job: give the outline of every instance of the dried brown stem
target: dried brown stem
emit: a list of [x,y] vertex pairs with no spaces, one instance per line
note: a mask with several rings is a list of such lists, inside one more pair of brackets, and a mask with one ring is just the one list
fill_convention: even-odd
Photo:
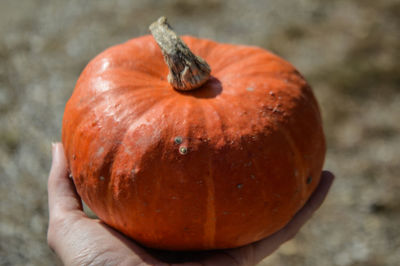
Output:
[[152,34],[162,51],[165,61],[169,68],[168,81],[176,90],[187,91],[195,89],[201,86],[209,79],[211,70],[206,61],[192,53],[186,45],[172,29],[165,17],[161,17],[155,22],[151,24],[149,28]]

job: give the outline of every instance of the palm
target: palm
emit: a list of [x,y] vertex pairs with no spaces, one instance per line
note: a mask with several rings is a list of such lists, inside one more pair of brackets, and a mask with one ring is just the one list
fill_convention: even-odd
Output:
[[89,219],[82,209],[81,201],[75,190],[73,183],[68,177],[67,166],[62,145],[58,143],[53,149],[53,163],[48,182],[50,219],[49,223],[48,240],[49,244],[60,257],[64,264],[69,265],[197,265],[254,265],[277,249],[280,245],[293,237],[318,208],[324,199],[333,180],[333,175],[328,172],[323,172],[319,186],[307,203],[284,228],[272,235],[258,242],[240,248],[216,251],[194,252],[174,252],[160,251],[143,248],[128,238],[96,219]]

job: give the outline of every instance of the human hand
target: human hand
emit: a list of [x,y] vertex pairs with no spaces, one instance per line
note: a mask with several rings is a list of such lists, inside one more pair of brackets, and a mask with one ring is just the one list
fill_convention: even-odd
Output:
[[320,184],[306,204],[283,229],[260,241],[241,247],[227,250],[196,252],[174,252],[160,251],[144,248],[99,220],[87,217],[82,208],[82,202],[75,189],[73,182],[68,176],[67,164],[62,144],[53,144],[53,159],[48,181],[49,215],[48,243],[65,265],[191,265],[254,265],[275,251],[280,245],[294,237],[303,225],[307,222],[322,203],[326,196],[335,176],[325,170],[322,174]]

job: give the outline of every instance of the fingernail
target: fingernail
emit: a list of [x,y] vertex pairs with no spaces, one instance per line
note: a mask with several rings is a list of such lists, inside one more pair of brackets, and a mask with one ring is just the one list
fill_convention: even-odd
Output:
[[51,143],[52,147],[52,156],[54,162],[54,158],[56,153],[57,144],[53,142]]

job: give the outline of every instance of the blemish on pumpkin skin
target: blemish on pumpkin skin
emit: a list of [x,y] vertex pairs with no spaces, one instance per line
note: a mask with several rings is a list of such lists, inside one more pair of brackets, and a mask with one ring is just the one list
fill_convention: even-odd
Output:
[[310,184],[312,181],[312,176],[309,176],[306,181],[307,184]]
[[182,145],[179,149],[179,153],[183,155],[185,155],[189,152],[188,151],[187,147],[183,146]]
[[273,109],[272,112],[277,113],[281,112],[281,110],[279,109],[282,105],[281,104],[277,104]]
[[241,189],[243,186],[243,184],[238,184],[237,187],[239,189]]
[[252,92],[250,91],[254,91],[254,88],[252,87],[247,87],[246,90]]
[[139,171],[140,170],[136,167],[134,167],[131,171],[131,178],[134,179],[135,179],[137,174]]
[[100,147],[97,152],[96,155],[96,156],[100,156],[104,151],[104,147]]
[[104,176],[100,176],[99,178],[102,182],[103,180],[104,182],[105,178]]
[[174,138],[175,145],[176,144],[182,144],[183,140],[184,139],[180,136],[178,136]]
[[121,141],[117,141],[116,143],[121,145],[124,149],[124,150],[127,154],[132,155],[133,153],[127,145]]

